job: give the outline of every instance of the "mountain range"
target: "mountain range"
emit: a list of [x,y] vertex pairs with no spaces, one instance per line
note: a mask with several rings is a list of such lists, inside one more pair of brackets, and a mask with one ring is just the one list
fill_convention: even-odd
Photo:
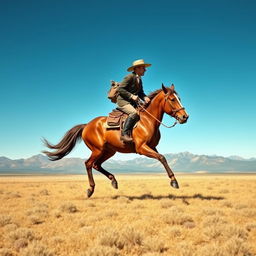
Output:
[[[206,155],[198,155],[187,152],[182,152],[175,154],[165,154],[168,164],[170,165],[174,172],[196,173],[256,173],[256,158],[245,159],[239,156],[235,156],[225,157],[213,155],[212,156]],[[84,159],[78,158],[65,158],[58,161],[49,161],[47,157],[41,154],[39,154],[29,158],[13,160],[3,156],[0,159],[0,174],[41,174],[45,173],[52,174],[84,174],[85,172]],[[103,167],[113,173],[164,173],[165,171],[161,163],[157,160],[144,157],[138,157],[131,160],[114,160],[110,159],[103,164]]]

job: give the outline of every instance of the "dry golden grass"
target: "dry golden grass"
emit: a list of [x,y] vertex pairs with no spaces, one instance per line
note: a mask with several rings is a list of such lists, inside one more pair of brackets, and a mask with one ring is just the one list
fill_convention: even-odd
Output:
[[119,190],[113,190],[109,180],[102,176],[95,174],[96,188],[95,192],[91,199],[86,198],[87,176],[46,176],[0,177],[0,256],[20,255],[25,256],[51,256],[55,255],[98,256],[114,256],[123,255],[164,256],[168,255],[183,256],[251,256],[256,255],[256,175],[177,175],[181,187],[178,191],[169,186],[169,181],[166,175],[116,175],[119,185]]

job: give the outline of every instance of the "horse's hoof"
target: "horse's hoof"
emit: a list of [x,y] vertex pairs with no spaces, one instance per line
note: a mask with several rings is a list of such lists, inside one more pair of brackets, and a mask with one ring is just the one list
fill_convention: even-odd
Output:
[[118,189],[118,184],[116,180],[112,180],[111,183],[112,187],[116,189]]
[[93,191],[89,189],[87,189],[87,196],[89,199],[92,195],[94,191]]
[[172,180],[170,183],[170,185],[174,188],[179,189],[179,186],[177,181],[176,180]]

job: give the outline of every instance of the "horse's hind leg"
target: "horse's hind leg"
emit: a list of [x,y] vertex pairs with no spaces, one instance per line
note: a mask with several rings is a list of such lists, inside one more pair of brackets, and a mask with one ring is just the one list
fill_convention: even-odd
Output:
[[87,196],[90,197],[91,197],[94,192],[95,187],[95,183],[93,177],[92,171],[93,165],[101,155],[102,153],[102,152],[98,150],[94,150],[96,151],[93,151],[90,157],[86,162],[85,160],[85,164],[88,176],[90,188],[87,191]]
[[104,162],[111,157],[117,152],[114,151],[104,151],[103,153],[93,165],[93,168],[98,171],[105,175],[105,176],[111,180],[111,182],[112,186],[116,189],[118,189],[118,184],[116,180],[114,175],[105,170],[101,165]]

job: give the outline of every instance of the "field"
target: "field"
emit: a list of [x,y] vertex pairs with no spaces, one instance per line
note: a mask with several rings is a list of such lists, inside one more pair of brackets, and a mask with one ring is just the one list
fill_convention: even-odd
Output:
[[94,195],[88,200],[86,196],[87,176],[30,176],[0,177],[0,255],[43,256],[57,255],[96,256],[136,255],[151,256],[163,256],[167,255],[182,256],[256,256],[256,175],[176,175],[180,185],[179,191],[170,187],[167,175],[115,175],[120,185],[118,190],[113,189],[109,180],[102,176],[95,174],[96,189]]

